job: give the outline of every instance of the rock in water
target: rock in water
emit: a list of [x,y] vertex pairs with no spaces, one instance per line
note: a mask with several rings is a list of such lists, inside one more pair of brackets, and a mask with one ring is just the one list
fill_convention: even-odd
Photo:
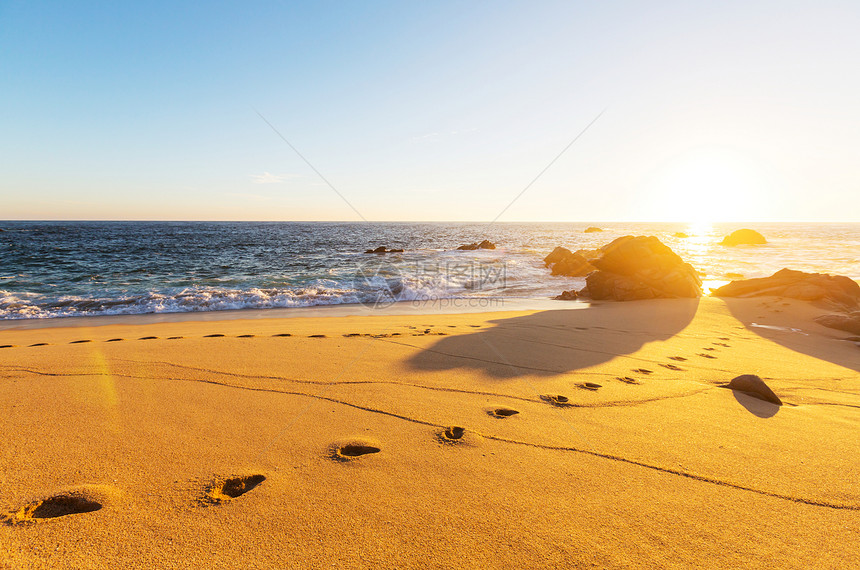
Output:
[[479,243],[474,243],[460,246],[456,249],[461,250],[466,250],[489,249],[496,249],[496,245],[488,240],[484,240]]
[[731,246],[742,245],[758,245],[767,243],[766,239],[757,231],[749,229],[740,229],[731,233],[722,240],[721,245]]
[[380,246],[374,249],[369,249],[364,252],[367,254],[374,254],[395,253],[402,253],[405,251],[402,249],[389,249],[385,246]]
[[575,290],[569,290],[567,291],[563,291],[562,294],[557,296],[552,299],[556,300],[575,300],[579,297]]
[[592,233],[601,232],[604,230],[600,228],[591,226],[593,227],[589,227],[583,232],[586,233]]
[[675,232],[673,235],[673,237],[680,238],[687,238],[690,236],[689,235],[683,232]]
[[559,246],[544,258],[545,265],[548,266],[552,265],[573,254],[569,249]]
[[588,257],[599,257],[599,251],[593,250],[579,250],[572,252],[566,248],[562,247],[557,247],[544,259],[545,265],[552,268],[552,275],[575,276],[585,276],[596,268],[588,262]]
[[589,261],[597,269],[586,277],[586,288],[579,294],[588,296],[596,300],[617,300],[621,301],[658,298],[699,297],[702,293],[700,280],[695,269],[687,263],[654,236],[624,236],[599,249],[600,257]]
[[814,273],[808,273],[787,269],[782,269],[769,277],[735,281],[714,290],[712,294],[718,297],[746,297],[772,295],[788,297],[808,301],[830,301],[848,307],[860,306],[860,285],[848,277]]
[[765,383],[758,375],[744,374],[733,379],[725,386],[733,390],[741,391],[761,400],[780,405],[782,405],[782,401]]

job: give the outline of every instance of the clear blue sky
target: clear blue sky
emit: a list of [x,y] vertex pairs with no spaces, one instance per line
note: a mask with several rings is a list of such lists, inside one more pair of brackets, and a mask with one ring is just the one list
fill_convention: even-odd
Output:
[[0,2],[0,219],[125,219],[354,220],[359,218],[257,115],[258,110],[369,220],[491,220],[604,108],[606,112],[504,215],[501,220],[860,221],[860,3],[854,1],[634,2],[145,2]]

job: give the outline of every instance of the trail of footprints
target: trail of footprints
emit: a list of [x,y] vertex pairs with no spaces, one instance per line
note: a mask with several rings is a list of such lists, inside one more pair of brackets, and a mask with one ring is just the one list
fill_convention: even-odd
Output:
[[[408,329],[415,329],[416,332],[406,333],[398,332],[373,334],[371,333],[346,333],[341,336],[348,338],[353,337],[384,338],[398,337],[407,334],[413,336],[447,336],[449,333],[428,328],[419,331],[416,327],[409,326]],[[83,344],[95,342],[93,339],[80,339],[69,341],[68,344]],[[202,338],[225,338],[227,335],[219,333],[205,334]],[[159,336],[145,336],[136,339],[140,341],[153,340],[160,340]],[[44,342],[39,342],[28,345],[29,348],[35,347],[50,346],[50,343]],[[326,334],[309,334],[306,338],[330,338]],[[278,333],[270,335],[273,337],[293,337],[293,333]],[[103,342],[122,342],[128,339],[118,337],[107,339]],[[235,338],[257,338],[256,334],[240,334]],[[183,339],[186,337],[180,336],[168,336],[165,340],[176,340]],[[0,345],[0,349],[11,348],[17,348],[17,345],[8,344],[4,345]],[[482,325],[466,325],[470,327],[479,328]],[[459,325],[446,325],[450,328],[457,328]]]
[[[0,521],[12,525],[58,518],[69,515],[91,513],[101,510],[103,506],[98,500],[80,493],[61,493],[56,495],[31,502],[17,511],[0,517]],[[267,479],[262,473],[218,479],[206,486],[198,500],[202,505],[214,505],[226,503],[253,490]],[[337,443],[330,445],[329,456],[336,461],[349,462],[364,456],[382,452],[378,444],[357,440],[344,443]],[[437,431],[436,438],[445,445],[463,443],[466,433],[466,428],[459,426],[450,426]],[[539,396],[544,402],[557,407],[572,407],[569,397],[559,394],[548,394]],[[519,414],[518,410],[507,407],[497,407],[486,410],[488,415],[496,419],[503,420]],[[389,338],[403,335],[402,332],[376,334],[366,333],[346,333],[343,337]],[[418,332],[413,332],[411,336],[443,335],[447,333],[426,328]],[[600,389],[603,385],[592,382],[583,382],[577,385],[581,389],[593,391]],[[641,384],[640,380],[630,376],[619,376],[614,379],[630,385]],[[697,356],[712,359],[717,357],[708,353],[719,350],[712,346],[703,348]],[[719,342],[713,341],[712,345],[729,349],[729,338],[719,337]],[[683,371],[683,367],[670,363],[659,363],[665,368],[675,371]],[[646,376],[653,374],[652,369],[638,368],[631,371]],[[224,333],[205,334],[202,338],[224,338]],[[69,344],[79,344],[92,343],[91,339],[71,340]],[[668,359],[678,362],[688,361],[684,356],[669,356]],[[292,333],[275,333],[271,337],[293,337]],[[137,340],[159,340],[158,336],[144,336]],[[256,338],[255,334],[241,334],[236,338]],[[323,334],[311,334],[306,338],[328,338]],[[110,338],[103,342],[122,342],[125,338]],[[41,342],[28,345],[32,347],[48,346],[49,343]],[[167,340],[183,340],[184,336],[169,336]],[[16,347],[14,345],[0,345],[0,349]],[[467,325],[479,329],[481,325]],[[457,325],[447,325],[453,329]],[[417,331],[417,327],[407,327]]]

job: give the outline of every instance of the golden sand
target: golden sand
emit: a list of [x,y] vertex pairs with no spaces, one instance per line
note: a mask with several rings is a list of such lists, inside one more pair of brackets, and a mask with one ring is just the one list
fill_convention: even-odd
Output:
[[[847,568],[860,566],[860,348],[843,333],[819,326],[810,319],[822,312],[806,304],[782,299],[724,300],[707,298],[603,304],[583,310],[525,311],[476,314],[332,317],[135,324],[0,331],[0,404],[4,410],[0,448],[0,568],[469,568],[674,567]],[[781,407],[721,386],[740,374],[760,375],[785,404]]]

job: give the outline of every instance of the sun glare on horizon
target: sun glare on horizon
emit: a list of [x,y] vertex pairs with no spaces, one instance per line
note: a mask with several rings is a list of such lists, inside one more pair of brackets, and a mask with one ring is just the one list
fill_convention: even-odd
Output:
[[752,161],[733,152],[722,150],[704,149],[686,153],[671,160],[655,173],[646,192],[651,198],[645,206],[647,213],[655,220],[689,223],[695,233],[706,232],[715,222],[746,221],[767,217],[767,199],[770,191],[760,171]]

